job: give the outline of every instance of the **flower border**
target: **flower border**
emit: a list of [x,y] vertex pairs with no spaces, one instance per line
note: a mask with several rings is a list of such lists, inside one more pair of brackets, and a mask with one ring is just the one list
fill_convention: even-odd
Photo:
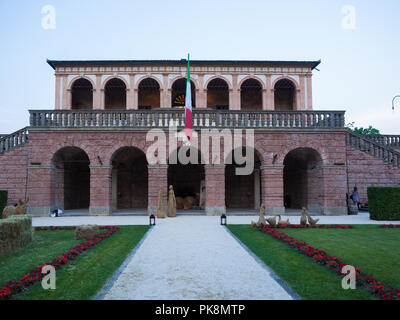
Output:
[[[80,243],[75,246],[54,259],[50,262],[44,264],[37,267],[17,280],[8,281],[0,290],[0,301],[3,300],[9,299],[14,295],[22,292],[35,283],[40,281],[45,275],[41,273],[42,269],[45,265],[52,265],[57,269],[61,268],[66,264],[80,255],[84,252],[98,244],[120,230],[120,227],[116,226],[101,226],[100,229],[105,230],[92,237],[88,240]],[[39,231],[67,230],[75,229],[77,227],[36,227],[35,230]]]
[[[284,233],[268,226],[265,226],[259,230],[286,244],[290,247],[294,248],[299,252],[313,259],[315,263],[319,264],[331,270],[343,278],[346,275],[341,273],[342,268],[347,264],[341,258],[329,255],[326,251],[315,248],[304,242],[300,242]],[[389,287],[382,282],[374,278],[373,274],[367,274],[357,267],[355,267],[356,273],[356,283],[357,285],[366,289],[373,295],[385,300],[400,300],[400,289]]]
[[386,228],[400,228],[400,224],[385,224],[381,225],[381,227]]

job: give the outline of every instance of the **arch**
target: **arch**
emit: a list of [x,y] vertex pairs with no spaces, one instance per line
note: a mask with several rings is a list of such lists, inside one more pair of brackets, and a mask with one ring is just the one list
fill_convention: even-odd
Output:
[[51,208],[60,208],[65,210],[88,209],[90,204],[90,162],[89,157],[83,149],[77,147],[67,146],[56,151],[52,158],[51,185]]
[[281,111],[284,110],[294,110],[297,103],[296,98],[297,87],[296,82],[286,77],[287,78],[282,78],[274,82],[274,98],[275,110]]
[[[171,106],[180,108],[184,107],[185,103],[186,89],[186,78],[180,77],[173,82],[171,88]],[[192,103],[192,107],[195,108],[196,106],[196,88],[195,84],[192,79],[191,82],[191,89]]]
[[71,109],[78,110],[88,110],[93,109],[93,92],[94,88],[92,82],[86,78],[80,77],[74,80],[71,84],[70,90],[71,92]]
[[260,78],[254,75],[250,75],[248,76],[247,76],[240,80],[238,84],[238,88],[242,88],[241,87],[245,81],[246,82],[248,80],[252,79],[258,81],[261,86],[263,90],[267,88],[266,87],[264,81]]
[[130,86],[126,79],[120,76],[116,75],[111,75],[107,77],[102,81],[101,90],[105,90],[105,88],[108,82],[113,79],[117,79],[122,81],[125,85],[128,91],[130,88]]
[[323,204],[324,193],[323,174],[321,168],[323,161],[319,152],[312,148],[295,148],[286,154],[284,161],[283,179],[284,185],[284,200],[285,208],[290,209],[300,209],[303,207],[319,212]]
[[105,109],[112,110],[122,110],[126,109],[127,95],[127,86],[126,82],[122,79],[118,77],[114,77],[106,81],[104,85],[104,105]]
[[94,90],[96,87],[96,86],[94,82],[90,77],[84,75],[80,75],[78,76],[77,76],[71,79],[67,87],[67,90],[71,90],[73,85],[75,81],[80,79],[84,79],[90,82]]
[[130,146],[125,146],[117,149],[113,154],[111,158],[112,170],[112,206],[113,210],[124,209],[146,209],[148,202],[148,164],[145,153],[138,148]]
[[233,88],[231,83],[228,78],[225,77],[221,75],[214,75],[216,76],[212,76],[205,82],[204,87],[205,88],[207,88],[209,83],[214,80],[216,79],[220,79],[225,81],[227,83],[229,90],[232,90]]
[[151,109],[160,108],[160,91],[161,87],[158,81],[152,77],[146,77],[138,82],[138,109]]
[[249,78],[242,81],[240,85],[240,96],[241,110],[263,110],[263,83],[258,80],[259,79],[253,78]]
[[[242,147],[242,155],[249,159],[249,152],[253,152],[254,165],[251,174],[243,175],[238,174],[237,169],[245,167],[245,164],[238,164],[233,154],[236,149],[232,150],[225,161],[225,193],[226,209],[259,209],[262,197],[262,191],[260,168],[262,162],[262,158],[258,150],[250,147]],[[230,158],[232,155],[232,162]]]
[[[168,161],[168,186],[172,185],[177,199],[177,209],[184,209],[184,208],[179,205],[179,199],[184,199],[187,197],[192,197],[193,203],[187,207],[185,209],[204,209],[205,203],[205,177],[204,160],[203,156],[199,150],[193,147],[187,147],[183,146],[176,149],[171,152]],[[189,156],[189,152],[193,152],[192,157],[193,162],[185,161],[185,159],[180,159],[179,154],[186,151],[186,156]]]
[[161,87],[162,89],[164,85],[163,84],[156,76],[149,74],[145,75],[144,75],[137,80],[135,84],[134,89],[137,90],[139,89],[139,86],[142,81],[146,79],[151,79],[155,80],[158,84],[161,90]]
[[229,83],[224,79],[220,77],[214,77],[212,80],[208,81],[206,86],[207,92],[207,108],[214,109],[229,110]]

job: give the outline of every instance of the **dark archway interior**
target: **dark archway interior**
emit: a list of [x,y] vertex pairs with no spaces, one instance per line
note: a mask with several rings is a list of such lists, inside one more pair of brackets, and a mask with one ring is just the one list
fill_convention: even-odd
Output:
[[106,83],[105,88],[105,110],[122,110],[126,109],[126,87],[125,83],[121,80],[117,78],[113,78]]
[[[177,150],[173,152],[169,159],[168,174],[168,186],[172,185],[174,189],[175,195],[177,197],[182,197],[191,196],[197,199],[195,206],[199,206],[200,194],[202,192],[206,192],[200,190],[202,182],[205,178],[205,173],[204,166],[201,162],[201,157],[200,152],[193,148],[192,147],[191,152],[197,152],[197,162],[195,159],[194,163],[182,164],[179,160],[178,153],[181,148],[186,152],[186,155],[189,156],[190,149],[186,147],[182,147]],[[178,159],[177,163],[173,163],[176,162],[172,159]]]
[[81,78],[76,80],[73,84],[71,88],[71,108],[75,110],[82,110],[93,109],[93,87],[91,83],[87,79]]
[[90,170],[89,166],[90,162],[86,153],[82,150],[76,147],[65,147],[56,153],[53,159],[54,168],[52,173],[53,177],[53,183],[52,187],[53,197],[53,205],[57,207],[62,207],[66,210],[77,209],[85,209],[89,208],[90,202]]
[[138,90],[138,109],[151,109],[160,108],[160,87],[157,81],[151,78],[146,78],[139,83]]
[[[187,81],[184,77],[175,81],[172,86],[172,92],[171,99],[172,99],[171,103],[172,107],[183,108],[185,105],[186,89]],[[192,108],[196,108],[195,89],[196,89],[194,84],[191,80],[191,90],[192,104]]]
[[229,89],[228,85],[225,80],[218,78],[210,81],[207,87],[207,108],[221,110],[229,110]]
[[262,87],[259,81],[255,79],[249,79],[245,81],[244,81],[241,86],[241,109],[244,110],[262,110]]
[[275,110],[281,111],[288,110],[294,110],[295,102],[295,86],[292,81],[291,81],[287,79],[282,79],[276,83],[274,88],[275,90]]
[[[148,200],[148,165],[145,153],[138,149],[133,147],[124,147],[116,152],[112,161],[113,170],[117,170],[116,176],[117,180],[116,186],[117,200],[117,209],[147,208]],[[114,173],[112,177],[116,177]]]
[[322,171],[320,168],[322,161],[321,157],[318,152],[310,148],[298,148],[288,153],[284,160],[284,171],[283,175],[284,179],[284,204],[286,208],[295,209],[300,209],[304,207],[312,209],[322,205],[323,197],[323,180]]
[[254,158],[254,171],[249,175],[236,175],[236,167],[245,167],[246,164],[238,165],[232,153],[232,164],[226,164],[225,169],[225,193],[226,209],[255,209],[260,204],[256,204],[256,187],[256,179],[258,179],[259,187],[259,199],[261,199],[261,180],[259,170],[261,163],[260,159],[254,149],[244,147],[241,155],[246,156],[248,152],[253,152]]

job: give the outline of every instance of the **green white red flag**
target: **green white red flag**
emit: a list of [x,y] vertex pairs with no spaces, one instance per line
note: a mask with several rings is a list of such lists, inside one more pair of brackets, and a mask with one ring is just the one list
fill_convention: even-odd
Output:
[[185,133],[189,140],[190,142],[192,138],[192,126],[193,128],[192,119],[192,107],[191,90],[190,69],[189,53],[188,55],[187,76],[186,96],[185,97]]

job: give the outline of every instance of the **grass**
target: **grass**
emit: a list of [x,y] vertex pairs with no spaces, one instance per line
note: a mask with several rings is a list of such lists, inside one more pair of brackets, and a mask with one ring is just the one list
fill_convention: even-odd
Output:
[[31,243],[24,247],[0,257],[0,287],[10,280],[16,280],[34,268],[46,262],[50,262],[54,258],[58,256],[63,252],[71,248],[80,242],[80,241],[74,239],[74,230],[61,230],[57,231],[35,231],[35,240]]
[[[344,290],[341,286],[341,278],[329,270],[317,264],[310,258],[297,252],[288,246],[248,225],[228,225],[229,230],[263,261],[303,299],[320,300],[364,300],[375,299],[371,294],[360,288],[353,290]],[[400,240],[400,230],[380,228],[379,226],[357,225],[355,229],[346,230],[334,229],[286,229],[280,230],[298,240],[307,242],[314,247],[326,250],[329,254],[343,258],[345,262],[355,265],[375,275],[376,279],[385,281],[387,285],[399,287],[400,276],[396,270],[399,270],[400,254],[398,247]]]
[[[57,270],[56,279],[56,290],[44,290],[40,283],[35,284],[27,291],[16,297],[17,299],[28,300],[87,300],[93,298],[123,262],[131,251],[138,243],[149,229],[149,226],[122,226],[121,230],[66,265],[61,269]],[[64,233],[64,242],[68,238],[73,238],[73,231],[39,231],[35,233],[43,237],[54,237],[55,234]],[[52,255],[52,259],[63,251],[62,248]],[[22,250],[25,251],[25,255],[30,255],[30,250],[26,251],[27,247]],[[66,249],[73,247],[74,241],[72,245],[66,246]],[[69,232],[70,236],[65,234]],[[57,241],[52,244],[58,244]]]

